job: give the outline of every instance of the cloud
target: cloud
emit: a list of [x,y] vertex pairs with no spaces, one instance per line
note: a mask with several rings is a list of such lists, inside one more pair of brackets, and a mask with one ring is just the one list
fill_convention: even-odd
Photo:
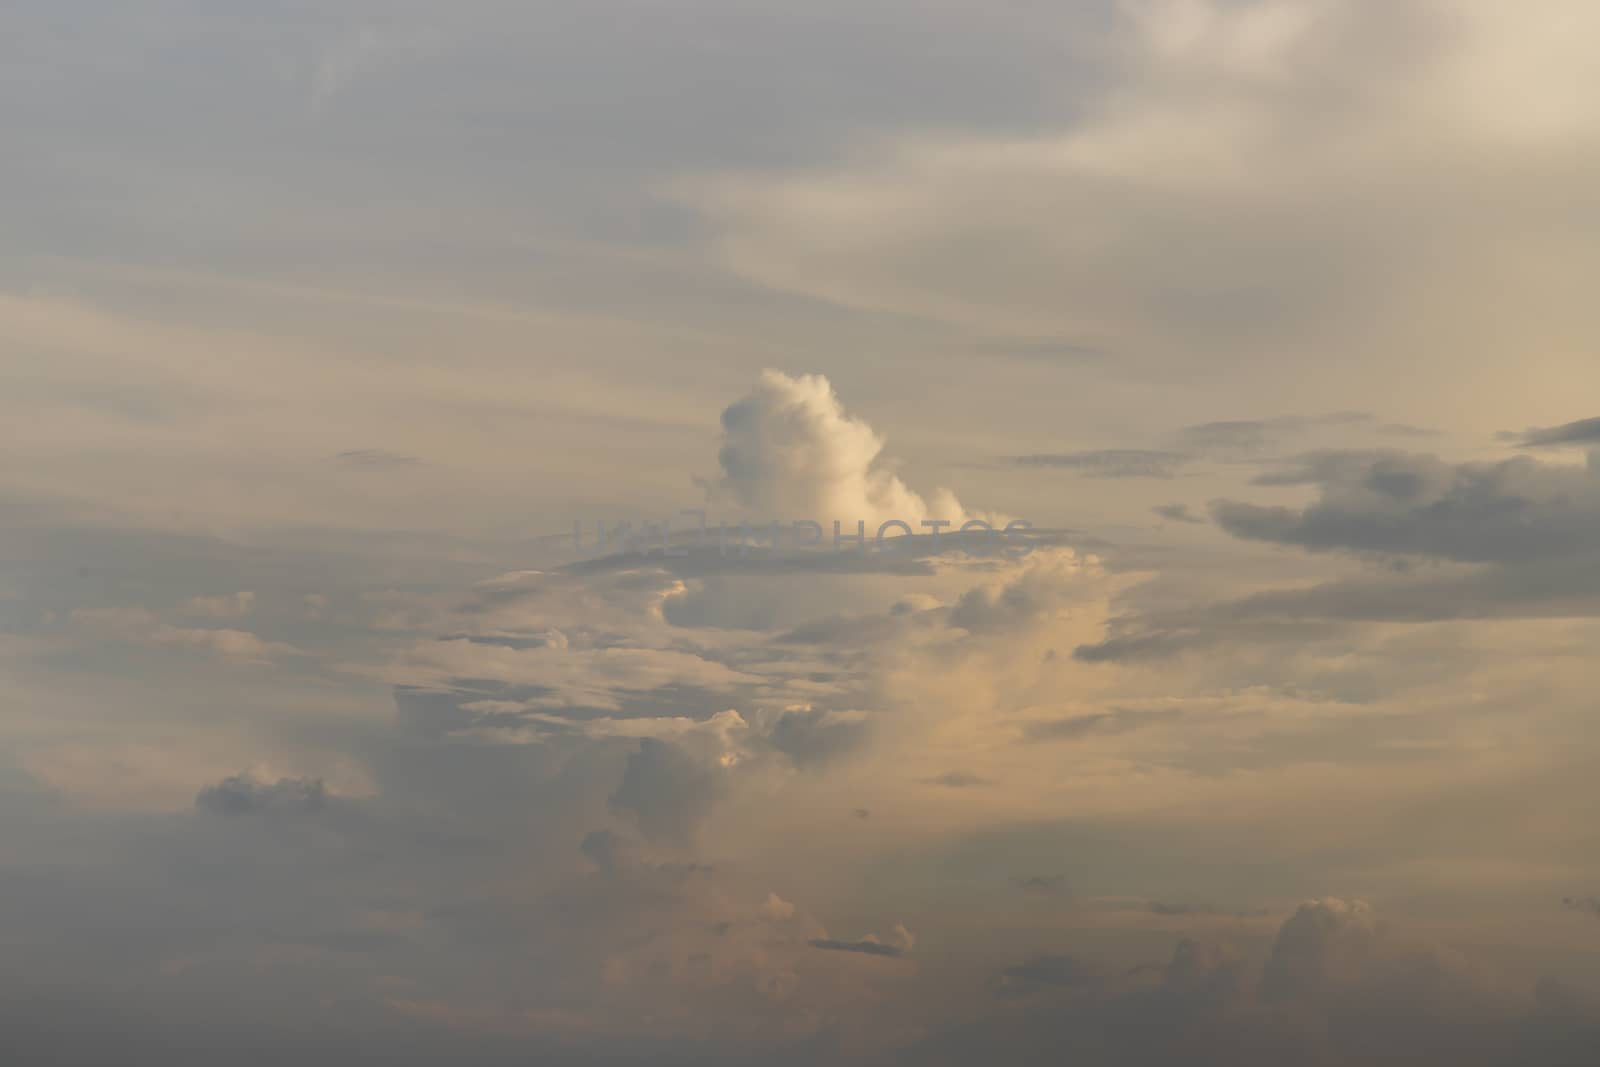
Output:
[[[1506,353],[1514,347],[1559,379],[1595,383],[1581,340],[1595,329],[1595,310],[1561,280],[1596,268],[1594,244],[1552,221],[1581,213],[1596,176],[1594,74],[1562,35],[1480,0],[1459,11],[1425,0],[1373,6],[1347,0],[1173,0],[1113,4],[1098,38],[1096,77],[1067,116],[1002,131],[939,123],[850,140],[847,152],[799,170],[724,169],[673,189],[712,229],[711,249],[732,272],[771,289],[992,338],[1074,337],[1128,374],[1214,385],[1232,403],[1242,394],[1315,396],[1343,406],[1371,402],[1370,384],[1403,363],[1436,387],[1414,401],[1413,418],[1473,420],[1526,379]],[[1278,428],[1235,419],[1213,423],[1239,457],[1266,447]],[[1550,0],[1540,25],[1592,29],[1594,16],[1581,0]],[[1506,332],[1490,306],[1526,308],[1523,330]],[[1510,262],[1537,264],[1529,273],[1501,269]],[[1514,207],[1485,214],[1489,201]],[[1352,181],[1370,194],[1352,199]]]
[[941,519],[959,524],[967,515],[952,493],[939,489],[929,501],[907,487],[883,462],[884,440],[865,422],[847,415],[826,378],[819,375],[790,376],[767,369],[749,395],[725,409],[722,415],[723,438],[718,458],[722,473],[714,488],[752,513],[782,522],[815,521],[829,531],[835,520],[852,532],[857,521],[866,522],[872,535],[881,521],[900,520],[920,534],[923,519]]
[[762,906],[762,913],[771,920],[777,922],[786,922],[794,917],[796,909],[794,904],[784,900],[775,893],[769,893]]
[[1149,912],[1156,915],[1177,917],[1182,916],[1221,916],[1239,918],[1257,918],[1269,913],[1260,909],[1240,911],[1220,909],[1207,903],[1184,900],[1153,900],[1148,903]]
[[703,761],[678,744],[653,738],[640,739],[637,750],[629,755],[622,781],[610,798],[611,809],[631,816],[647,839],[687,844],[696,827],[709,813],[723,787],[723,767]]
[[1107,979],[1103,966],[1070,955],[1040,955],[1001,970],[990,983],[990,990],[998,995],[1011,995],[1043,986],[1064,987],[1098,987]]
[[183,604],[182,609],[186,614],[211,618],[240,618],[250,613],[254,605],[255,593],[248,591],[241,591],[228,596],[200,596],[191,598]]
[[996,972],[987,984],[992,994],[1033,1006],[1006,1017],[947,1029],[907,1050],[901,1062],[965,1064],[981,1053],[985,1063],[1016,1064],[1070,1060],[1146,1067],[1177,1062],[1259,1067],[1292,1062],[1344,1067],[1449,1063],[1482,1067],[1510,1063],[1557,1067],[1578,1061],[1586,1044],[1600,1035],[1600,1016],[1546,980],[1528,988],[1455,955],[1406,938],[1380,922],[1366,904],[1327,898],[1306,903],[1281,925],[1259,970],[1238,950],[1185,938],[1176,945],[1165,967],[1122,970],[1067,954],[1040,954]]
[[[1087,477],[1117,479],[1171,479],[1201,461],[1258,462],[1289,443],[1319,430],[1334,430],[1371,424],[1372,416],[1362,412],[1342,412],[1319,416],[1284,416],[1268,419],[1218,421],[1188,426],[1174,435],[1170,449],[1111,449],[1012,456],[1007,462],[1022,467],[1066,469]],[[1174,512],[1164,517],[1190,522],[1182,505],[1167,505]]]
[[[1576,469],[1535,466],[1457,493],[1465,451],[1383,465],[1308,458],[1357,434],[1403,447],[1478,448],[1487,429],[1558,424],[1594,386],[1594,188],[1593,4],[1412,0],[1192,0],[1008,5],[812,2],[746,16],[725,0],[630,6],[628,19],[593,18],[583,3],[435,5],[409,14],[358,1],[329,20],[218,8],[203,21],[103,10],[62,30],[48,2],[21,0],[0,50],[17,45],[8,243],[47,296],[0,296],[0,344],[20,370],[0,401],[19,439],[0,488],[7,551],[0,572],[0,878],[11,906],[0,919],[0,1042],[12,1059],[438,1063],[865,1064],[889,1062],[1278,1065],[1589,1062],[1596,1044],[1586,995],[1499,977],[1410,944],[1355,904],[1316,901],[1282,928],[1144,900],[1293,901],[1322,885],[1358,886],[1536,970],[1588,975],[1582,916],[1541,907],[1597,875],[1584,808],[1600,556],[1545,536],[1592,501]],[[570,556],[571,519],[674,513],[699,461],[713,499],[748,520],[916,518],[1024,502],[1060,523],[1025,561],[917,542],[886,552]],[[1290,513],[1278,539],[1155,536],[1151,505],[1221,497]],[[1370,417],[1270,414],[1370,406],[1449,431],[1433,443]],[[693,218],[651,202],[666,173],[696,173]],[[389,63],[422,18],[440,31],[426,63]],[[757,376],[751,357],[812,360],[828,377]],[[284,669],[224,672],[209,660],[282,664]],[[962,462],[1051,449],[1031,463]],[[296,107],[310,73],[324,107]]]
[[1204,524],[1206,520],[1193,514],[1186,504],[1175,503],[1156,506],[1151,509],[1153,513],[1167,520],[1190,524]]
[[1255,458],[1317,429],[1356,426],[1372,422],[1372,416],[1363,412],[1338,412],[1319,416],[1290,415],[1264,419],[1214,421],[1185,427],[1178,436],[1179,445],[1195,454],[1225,459]]
[[1261,978],[1262,996],[1270,1003],[1324,995],[1334,984],[1356,980],[1377,949],[1378,931],[1375,914],[1367,903],[1330,898],[1305,903],[1281,926]]
[[1177,709],[1116,709],[1111,711],[1074,716],[1062,719],[1031,722],[1023,727],[1022,740],[1027,743],[1082,739],[1086,737],[1121,734],[1181,718],[1183,713]]
[[847,941],[824,938],[813,938],[808,942],[812,947],[827,951],[847,952],[894,958],[898,958],[904,955],[904,950],[897,946],[886,944],[869,938],[857,941]]
[[938,786],[953,789],[967,789],[987,786],[996,784],[989,779],[968,773],[951,771],[923,780],[925,784]]
[[1567,908],[1574,911],[1600,918],[1600,897],[1588,897],[1586,898],[1565,898],[1562,903]]
[[1431,455],[1393,452],[1331,452],[1309,455],[1295,465],[1257,479],[1265,485],[1314,485],[1321,491],[1318,501],[1304,510],[1223,500],[1212,505],[1213,516],[1223,529],[1238,538],[1292,545],[1315,551],[1343,550],[1462,561],[1511,563],[1582,554],[1593,550],[1600,534],[1600,480],[1594,470],[1541,464],[1525,456],[1497,463],[1452,464]]
[[1141,478],[1172,479],[1180,468],[1190,457],[1180,453],[1151,450],[1123,449],[1110,449],[1081,452],[1011,456],[1009,462],[1022,467],[1044,467],[1065,469],[1096,478]]
[[881,941],[874,935],[852,941],[821,937],[808,939],[808,944],[815,948],[832,952],[844,952],[891,958],[902,958],[915,946],[916,937],[901,924],[895,924],[890,942]]
[[1510,436],[1524,448],[1542,448],[1575,445],[1600,444],[1600,418],[1589,418],[1550,428],[1536,428]]
[[385,470],[413,466],[421,463],[417,457],[378,448],[366,448],[338,452],[334,458],[338,463],[354,468],[373,470]]
[[130,643],[154,647],[198,650],[224,660],[250,664],[265,664],[282,657],[307,655],[304,651],[290,644],[263,640],[254,633],[230,628],[197,628],[181,627],[162,622],[150,612],[142,608],[81,608],[70,613],[74,622],[92,630],[108,634]]
[[1205,643],[1213,636],[1202,631],[1159,629],[1149,633],[1110,637],[1102,641],[1078,645],[1073,651],[1073,659],[1083,663],[1130,662],[1166,658]]
[[1062,875],[1033,875],[1015,877],[1010,881],[1014,887],[1025,893],[1054,897],[1068,897],[1072,895],[1066,877]]
[[1034,554],[1012,571],[1003,572],[998,579],[975,586],[965,592],[949,611],[949,624],[975,634],[1002,634],[1030,628],[1040,628],[1071,615],[1094,590],[1103,573],[1098,559],[1093,556],[1081,556],[1068,548]]
[[[1386,797],[1373,767],[1441,783],[1461,767],[1437,729],[1301,699],[1258,677],[1223,678],[1233,654],[1146,671],[1090,670],[1054,651],[1103,632],[1115,590],[1130,597],[1108,634],[1255,580],[1250,551],[1233,546],[1225,567],[1163,547],[1161,578],[1139,573],[1157,553],[1107,544],[1103,561],[1050,542],[1023,560],[914,546],[910,565],[843,568],[633,555],[570,564],[515,559],[527,546],[464,539],[388,558],[360,534],[280,581],[231,561],[159,602],[177,604],[192,590],[262,588],[263,626],[300,626],[322,656],[242,690],[203,671],[115,688],[109,676],[83,671],[68,689],[74,711],[103,702],[116,710],[73,731],[116,730],[124,698],[175,736],[249,733],[237,745],[184,776],[182,800],[210,818],[159,813],[208,891],[115,914],[96,927],[137,946],[98,952],[65,935],[61,971],[161,975],[162,989],[211,988],[247,998],[258,980],[304,990],[304,1009],[262,996],[265,1018],[316,1018],[323,997],[346,1018],[391,1012],[463,1034],[573,1035],[592,1050],[605,1034],[659,1054],[671,1040],[705,1041],[703,1063],[734,1047],[764,1059],[790,1034],[817,1037],[800,1062],[860,1062],[958,1018],[993,1019],[1055,999],[1090,998],[1113,1013],[1123,994],[1158,1003],[1128,1020],[1160,1019],[1163,999],[1213,1003],[1238,968],[1198,947],[1174,953],[1170,982],[1112,964],[1085,964],[1098,984],[1048,962],[1104,943],[1123,956],[1143,951],[1180,920],[1094,906],[1100,895],[1141,902],[1159,871],[1184,868],[1171,890],[1221,899],[1292,892],[1337,859],[1387,887],[1413,888],[1427,876],[1392,874],[1393,854],[1418,855],[1385,837],[1406,816],[1353,811],[1333,830],[1300,816],[1360,780],[1360,798]],[[43,857],[23,881],[53,891],[67,911],[95,914],[92,880],[51,872],[50,827],[42,822],[16,847]],[[828,936],[810,909],[855,925],[910,893],[927,948],[880,920],[881,937]],[[1267,616],[1287,605],[1238,610],[1226,638],[1287,640],[1305,633]],[[1085,904],[1070,907],[1059,875],[1004,881],[1045,856],[1075,856]],[[224,780],[194,799],[194,785],[227,767],[288,765],[318,777]],[[78,638],[58,617],[0,652],[34,672],[28,650]],[[114,636],[161,632],[149,612],[76,621]],[[116,860],[117,876],[142,885],[169,856]],[[1330,979],[1282,1003],[1319,1002],[1347,985],[1338,963]],[[372,799],[347,805],[339,773],[372,779]],[[313,810],[309,786],[326,773],[326,805],[315,819],[260,816]],[[1281,653],[1277,672],[1308,688],[1324,682]],[[1227,995],[1261,1012],[1254,970]],[[1191,844],[1162,836],[1168,812],[1184,812]],[[94,645],[97,672],[137,655]],[[313,621],[296,611],[309,589],[326,598]],[[974,912],[1009,916],[1000,929],[973,928]],[[22,713],[44,722],[62,702],[45,700]],[[1082,738],[1092,743],[1031,746],[1018,739]],[[918,952],[918,966],[862,964]],[[1194,916],[1195,926],[1235,925],[1228,916]],[[0,769],[8,813],[18,785]],[[1453,858],[1430,842],[1426,861]],[[1205,632],[1198,611],[1183,634]]]
[[1393,572],[1269,590],[1207,604],[1130,613],[1117,621],[1107,637],[1075,647],[1073,657],[1082,662],[1150,662],[1205,648],[1300,645],[1309,641],[1350,640],[1352,628],[1360,624],[1424,624],[1461,621],[1585,619],[1600,616],[1600,578],[1595,566],[1597,552],[1455,569]]
[[857,748],[866,741],[870,725],[868,716],[858,713],[820,711],[809,709],[787,710],[781,714],[766,735],[768,742],[797,766],[804,768],[826,764]]
[[321,779],[283,778],[271,783],[261,781],[249,775],[235,775],[201,789],[195,799],[195,805],[199,810],[218,815],[235,816],[263,813],[272,814],[317,814],[327,806],[329,795]]

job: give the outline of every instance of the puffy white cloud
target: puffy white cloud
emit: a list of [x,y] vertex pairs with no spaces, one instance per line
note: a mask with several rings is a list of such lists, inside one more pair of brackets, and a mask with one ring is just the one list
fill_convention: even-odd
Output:
[[723,436],[719,456],[721,475],[714,488],[758,517],[788,523],[803,521],[818,522],[830,537],[833,523],[839,521],[843,534],[854,534],[858,520],[867,523],[869,536],[876,534],[879,523],[899,519],[921,534],[923,519],[945,520],[958,525],[968,516],[953,494],[940,488],[927,500],[906,486],[883,457],[884,441],[867,423],[847,415],[827,379],[815,374],[791,377],[777,370],[766,370],[750,394],[727,408],[722,415]]

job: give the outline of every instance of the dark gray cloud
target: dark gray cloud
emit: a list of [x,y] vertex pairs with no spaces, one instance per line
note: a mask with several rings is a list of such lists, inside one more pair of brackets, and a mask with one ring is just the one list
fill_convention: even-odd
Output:
[[[719,575],[806,575],[810,574],[932,576],[938,572],[931,560],[932,539],[921,535],[900,540],[880,551],[871,545],[875,531],[867,530],[868,551],[857,550],[853,541],[841,541],[841,551],[832,551],[831,529],[825,533],[823,542],[814,548],[794,550],[786,539],[793,530],[786,530],[776,551],[771,547],[770,526],[758,529],[757,540],[743,553],[733,532],[727,547],[718,547],[716,527],[711,528],[711,545],[698,544],[699,533],[686,535],[680,540],[694,542],[680,546],[675,538],[673,552],[685,551],[685,555],[666,557],[660,549],[631,551],[577,562],[565,569],[571,574],[585,576],[637,568],[643,560],[681,578],[701,578]],[[941,539],[942,548],[965,550],[974,554],[998,554],[1000,538],[996,537],[992,547],[983,536],[963,537],[946,533]],[[855,530],[846,528],[840,536],[853,538]]]
[[1074,573],[1040,569],[1025,571],[1001,585],[976,586],[962,595],[948,613],[948,624],[976,634],[1003,634],[1033,627],[1078,601],[1082,594],[1082,588]]
[[998,995],[1014,995],[1043,986],[1070,988],[1096,988],[1106,981],[1107,973],[1103,965],[1071,955],[1040,955],[1001,970],[989,983],[990,990]]
[[1278,448],[1316,428],[1360,425],[1372,421],[1372,415],[1362,412],[1338,412],[1320,416],[1304,416],[1290,415],[1264,419],[1212,421],[1187,427],[1178,434],[1178,441],[1185,451],[1222,458],[1255,456]]
[[248,775],[235,775],[201,789],[195,800],[196,807],[205,812],[230,816],[260,813],[313,814],[323,811],[328,801],[328,795],[323,782],[317,779],[296,779],[286,778],[270,783],[260,781]]
[[1257,481],[1265,485],[1313,485],[1319,489],[1319,499],[1307,508],[1267,506],[1224,500],[1212,504],[1216,522],[1235,537],[1300,547],[1312,551],[1345,551],[1475,562],[1517,563],[1590,552],[1600,543],[1600,478],[1590,469],[1542,464],[1525,457],[1489,464],[1451,464],[1428,454],[1342,451],[1312,454]]
[[814,1038],[769,1043],[755,1049],[738,1042],[666,1037],[647,1040],[620,1035],[578,1041],[476,1030],[469,1033],[412,1014],[395,1006],[342,1004],[337,1014],[321,1010],[308,994],[279,984],[258,983],[250,989],[257,1001],[246,1004],[199,987],[178,998],[131,990],[116,996],[99,990],[70,992],[50,987],[31,989],[0,1000],[0,1057],[14,1065],[123,1063],[135,1067],[208,1067],[223,1062],[256,1067],[292,1062],[321,1065],[389,1064],[398,1067],[427,1067],[445,1062],[475,1067],[661,1067],[739,1067],[757,1058],[776,1067],[803,1067],[837,1060],[837,1051],[828,1040]]
[[1179,900],[1153,900],[1148,903],[1149,912],[1156,915],[1170,916],[1211,915],[1245,918],[1263,916],[1269,913],[1262,909],[1246,910],[1232,910],[1222,909],[1203,902]]
[[1188,427],[1179,433],[1180,439],[1196,450],[1253,452],[1277,442],[1279,425],[1263,420],[1232,420],[1206,423]]
[[[1110,449],[1008,456],[1007,462],[1017,466],[1067,469],[1088,477],[1172,479],[1185,467],[1202,460],[1261,462],[1304,440],[1316,430],[1369,426],[1374,417],[1364,412],[1342,412],[1319,416],[1283,416],[1266,419],[1216,421],[1186,427],[1171,437],[1169,449]],[[1388,435],[1425,436],[1428,431],[1398,424],[1387,424],[1377,430]]]
[[[1269,419],[1216,422],[1188,427],[1174,437],[1174,447],[1151,449],[1120,448],[1025,454],[1005,457],[1004,462],[1019,467],[1060,469],[1091,478],[1169,480],[1178,476],[1185,467],[1202,459],[1262,461],[1278,449],[1318,428],[1370,425],[1374,417],[1364,412],[1342,412],[1321,416],[1285,416]],[[805,557],[756,548],[762,566],[805,566]],[[1178,503],[1153,508],[1158,515],[1173,521],[1198,524],[1206,521]],[[1386,424],[1377,431],[1390,435],[1425,436],[1429,431],[1400,424]],[[918,546],[914,537],[899,548],[911,556],[928,549],[926,544]],[[740,557],[735,566],[750,568],[751,558]],[[893,562],[903,567],[912,561],[902,558]],[[718,559],[720,568],[728,567],[726,559]],[[683,563],[676,563],[673,569],[682,571]]]
[[889,642],[915,624],[906,613],[896,613],[867,615],[839,615],[814,620],[795,627],[777,636],[776,640],[783,643],[813,645],[841,645],[851,647],[864,647]]
[[1018,359],[1070,364],[1090,364],[1106,361],[1112,354],[1105,346],[1070,337],[1041,337],[1037,338],[1001,338],[984,341],[977,347],[980,351]]
[[1120,734],[1179,719],[1182,713],[1175,709],[1114,709],[1108,711],[1070,717],[1052,721],[1029,723],[1023,730],[1023,741],[1029,743],[1079,739],[1090,736]]
[[[773,548],[770,525],[753,524],[748,551],[742,551],[735,523],[728,524],[728,543],[722,545],[715,517],[703,541],[698,529],[672,532],[673,556],[667,556],[659,544],[599,554],[591,525],[584,530],[581,549],[596,555],[561,567],[561,573],[577,579],[637,571],[643,564],[677,578],[690,579],[826,575],[888,575],[904,577],[932,577],[938,574],[937,560],[943,554],[957,552],[969,558],[1004,559],[1006,551],[1024,545],[1037,549],[1062,545],[1096,551],[1110,547],[1109,542],[1069,529],[1039,528],[1014,532],[1011,540],[978,529],[965,533],[944,530],[936,541],[926,533],[903,538],[894,530],[882,550],[873,545],[875,530],[867,527],[868,550],[858,551],[853,540],[842,540],[840,551],[833,551],[831,528],[825,531],[823,541],[814,547],[793,547],[793,522],[780,524],[779,544]],[[667,602],[668,619],[679,625],[700,625],[702,621],[692,594]],[[855,531],[846,524],[840,536],[853,539]]]
[[996,784],[990,780],[969,773],[953,771],[923,780],[924,784],[956,789],[981,787]]
[[1208,636],[1207,632],[1184,629],[1157,629],[1147,633],[1114,636],[1100,642],[1076,646],[1073,652],[1073,659],[1087,663],[1114,662],[1131,662],[1160,659],[1176,655],[1205,642]]
[[866,939],[851,941],[823,938],[813,938],[808,940],[808,944],[815,948],[828,951],[846,952],[893,958],[899,958],[905,955],[905,950],[899,946]]
[[1591,618],[1600,616],[1600,553],[1439,573],[1393,573],[1265,592],[1187,609],[1162,611],[1123,619],[1104,641],[1078,646],[1072,655],[1081,662],[1136,662],[1157,660],[1204,648],[1227,645],[1296,643],[1329,639],[1360,623],[1425,623],[1454,620]]
[[596,830],[586,834],[580,842],[580,851],[599,871],[608,872],[616,870],[620,866],[623,847],[617,835],[609,830]]
[[1281,926],[1264,962],[1258,966],[1232,948],[1183,939],[1163,967],[1119,971],[1070,955],[1040,955],[998,971],[987,984],[992,993],[1031,1005],[1024,1013],[951,1028],[906,1049],[896,1063],[1025,1065],[1060,1061],[1138,1067],[1195,1064],[1210,1067],[1277,1067],[1292,1062],[1325,1067],[1459,1067],[1578,1067],[1600,1039],[1600,1015],[1586,997],[1548,978],[1526,988],[1446,952],[1410,941],[1375,919],[1364,905],[1327,900],[1306,903]]
[[1378,432],[1388,436],[1407,438],[1424,438],[1440,436],[1440,431],[1404,423],[1387,423],[1378,427]]
[[1191,458],[1181,452],[1129,449],[1110,449],[1066,453],[1021,455],[1008,458],[1008,462],[1019,466],[1067,469],[1094,478],[1143,478],[1170,479],[1176,476],[1178,469]]
[[776,720],[767,736],[768,742],[797,766],[804,768],[826,764],[861,746],[868,737],[870,723],[866,717],[842,717],[819,710],[795,710],[785,712]]
[[340,452],[333,458],[341,464],[352,467],[374,470],[382,470],[399,468],[417,465],[421,462],[417,457],[380,448],[364,448]]
[[1025,893],[1056,897],[1070,896],[1071,892],[1065,876],[1059,875],[1035,875],[1014,877],[1011,881],[1012,886]]
[[687,843],[697,825],[710,811],[722,790],[720,770],[676,743],[652,738],[640,739],[638,749],[629,755],[622,781],[609,800],[612,810],[632,816],[645,838],[682,844]]
[[1177,503],[1156,506],[1152,508],[1153,513],[1167,520],[1191,524],[1204,524],[1206,520],[1202,517],[1192,513],[1187,504]]
[[1581,898],[1565,898],[1562,903],[1567,908],[1593,917],[1600,918],[1600,897],[1591,897]]
[[1519,434],[1504,435],[1526,448],[1539,448],[1578,445],[1600,444],[1600,416],[1576,421],[1554,427],[1529,429]]

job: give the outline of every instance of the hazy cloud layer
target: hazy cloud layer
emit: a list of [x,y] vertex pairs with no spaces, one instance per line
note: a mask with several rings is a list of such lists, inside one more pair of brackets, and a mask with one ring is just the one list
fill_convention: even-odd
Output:
[[[1580,1065],[1599,1044],[1592,655],[1600,634],[1593,211],[1600,132],[1593,4],[1483,0],[1113,0],[1075,5],[620,3],[255,5],[182,1],[78,11],[22,0],[0,16],[8,165],[0,170],[0,425],[0,1042],[0,1062],[613,1064]],[[1013,517],[1033,524],[1025,540],[951,531]]]

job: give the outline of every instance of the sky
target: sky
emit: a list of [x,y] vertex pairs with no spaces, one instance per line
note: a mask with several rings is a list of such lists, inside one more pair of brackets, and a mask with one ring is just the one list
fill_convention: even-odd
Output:
[[323,0],[11,0],[0,23],[0,1059],[9,1064],[635,1064],[1578,1067],[1600,1046],[1600,861],[1593,658],[1600,631],[1600,309],[1585,279],[1600,273],[1600,9],[1584,0],[810,0]]

